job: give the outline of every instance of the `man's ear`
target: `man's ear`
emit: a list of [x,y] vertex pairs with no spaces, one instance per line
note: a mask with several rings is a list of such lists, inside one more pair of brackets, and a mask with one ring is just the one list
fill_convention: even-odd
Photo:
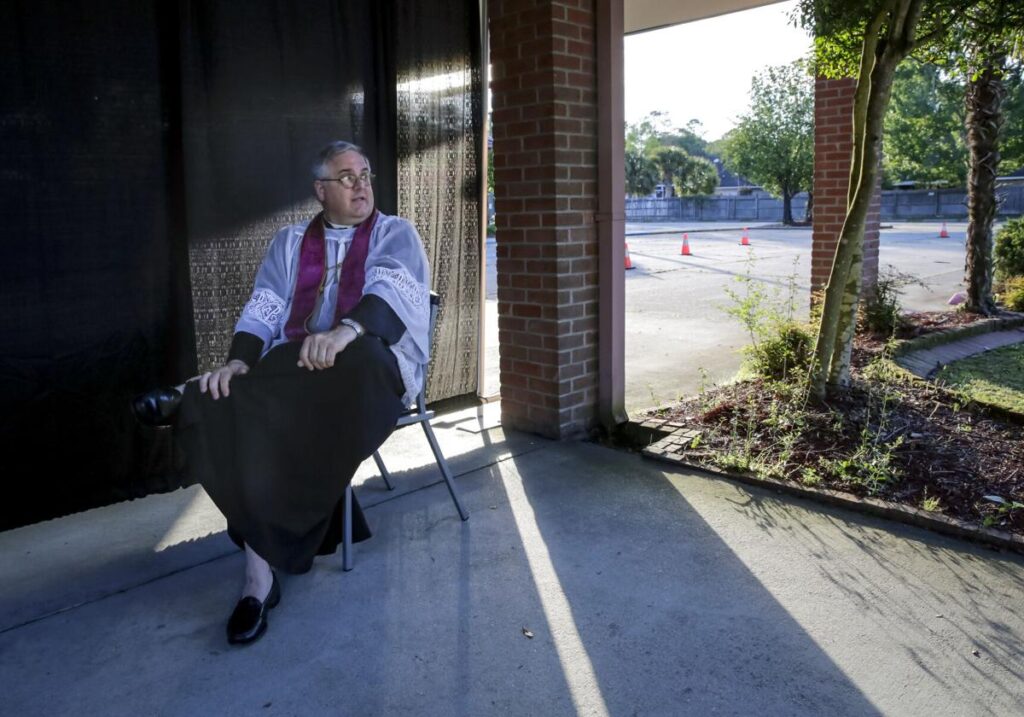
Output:
[[317,181],[313,181],[314,192],[317,198],[321,203],[325,201],[325,187],[323,182]]

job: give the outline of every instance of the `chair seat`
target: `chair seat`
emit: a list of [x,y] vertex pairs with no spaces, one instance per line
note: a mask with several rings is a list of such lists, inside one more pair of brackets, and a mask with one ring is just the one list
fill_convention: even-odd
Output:
[[435,414],[434,410],[429,410],[421,412],[416,409],[411,409],[399,417],[396,423],[396,427],[400,427],[424,421],[431,420]]

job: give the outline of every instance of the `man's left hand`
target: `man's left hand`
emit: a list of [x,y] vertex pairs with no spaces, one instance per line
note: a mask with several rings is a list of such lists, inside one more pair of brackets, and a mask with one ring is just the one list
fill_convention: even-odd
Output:
[[312,370],[321,370],[333,367],[336,355],[345,349],[357,336],[355,330],[348,326],[341,326],[326,332],[313,334],[306,337],[300,351],[299,366]]

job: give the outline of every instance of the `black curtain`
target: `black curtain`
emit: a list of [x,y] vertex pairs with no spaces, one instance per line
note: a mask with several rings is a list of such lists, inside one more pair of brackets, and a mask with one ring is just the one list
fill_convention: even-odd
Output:
[[446,63],[477,68],[461,91],[475,95],[462,109],[479,107],[479,28],[476,3],[465,0],[429,0],[417,3],[352,3],[341,0],[137,0],[64,2],[8,0],[0,8],[0,198],[4,221],[0,274],[3,344],[0,353],[0,448],[5,456],[0,530],[176,486],[169,433],[136,427],[128,412],[128,399],[139,390],[181,380],[224,359],[235,317],[249,294],[255,269],[276,227],[307,218],[319,208],[311,200],[309,163],[316,150],[330,139],[349,139],[364,146],[374,163],[376,200],[383,211],[416,213],[434,262],[435,286],[444,287],[448,327],[438,332],[474,363],[445,366],[444,396],[473,390],[466,378],[475,371],[475,325],[466,309],[477,300],[457,278],[461,261],[437,260],[439,246],[466,256],[479,249],[479,227],[472,221],[445,219],[454,205],[448,193],[428,211],[398,198],[413,196],[397,181],[400,150],[415,184],[455,181],[459,194],[475,202],[480,121],[449,121],[401,146],[399,139],[453,102],[439,95],[398,112],[396,78]]
[[137,1],[64,3],[29,0],[4,2],[0,9],[0,198],[3,237],[0,258],[0,336],[0,454],[4,455],[0,527],[5,528],[166,487],[166,443],[138,435],[124,407],[132,391],[192,368],[185,236],[171,232],[175,196],[166,140],[169,118],[162,78],[164,71],[158,4]]

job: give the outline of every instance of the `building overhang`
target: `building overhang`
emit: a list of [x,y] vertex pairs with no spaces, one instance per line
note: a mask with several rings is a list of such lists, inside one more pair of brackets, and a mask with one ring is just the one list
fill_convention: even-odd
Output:
[[781,0],[624,0],[624,30],[627,35],[713,17],[776,3]]

